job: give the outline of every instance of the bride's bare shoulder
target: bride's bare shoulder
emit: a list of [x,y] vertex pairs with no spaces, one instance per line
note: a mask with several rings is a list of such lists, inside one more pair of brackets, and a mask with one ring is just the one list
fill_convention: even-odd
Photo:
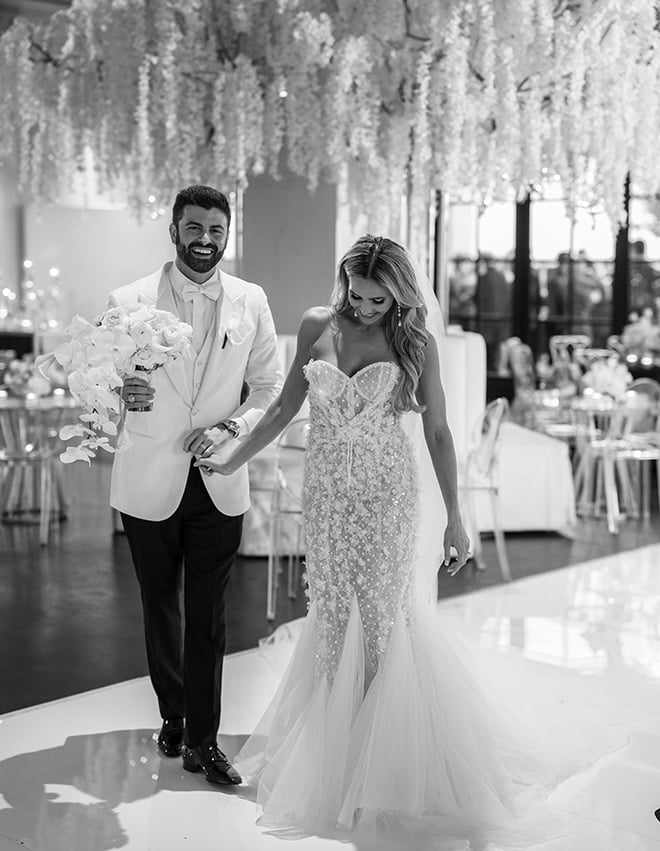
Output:
[[333,320],[334,312],[332,308],[327,306],[315,306],[306,310],[302,317],[299,330],[299,338],[310,344],[316,341],[330,325]]
[[331,322],[334,315],[334,311],[333,308],[327,305],[322,305],[308,308],[303,315],[301,322],[319,326],[320,327],[326,327]]

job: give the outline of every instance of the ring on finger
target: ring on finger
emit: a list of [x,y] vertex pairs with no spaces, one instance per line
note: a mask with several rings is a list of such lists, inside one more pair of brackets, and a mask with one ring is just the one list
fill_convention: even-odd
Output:
[[135,398],[134,394],[128,394],[127,399],[129,403],[133,403],[135,402]]

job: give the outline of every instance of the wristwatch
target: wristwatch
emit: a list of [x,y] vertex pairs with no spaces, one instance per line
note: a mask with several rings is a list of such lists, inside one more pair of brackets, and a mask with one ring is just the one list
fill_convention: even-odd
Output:
[[236,438],[240,433],[240,427],[239,423],[235,420],[231,419],[227,419],[219,423],[219,427],[223,427],[225,429],[230,432],[232,438]]

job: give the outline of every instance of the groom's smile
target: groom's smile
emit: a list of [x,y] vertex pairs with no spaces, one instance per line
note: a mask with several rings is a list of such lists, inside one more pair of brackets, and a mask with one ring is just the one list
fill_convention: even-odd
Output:
[[178,224],[170,224],[170,235],[176,247],[177,261],[182,271],[198,283],[204,283],[212,273],[213,269],[222,258],[227,242],[229,228],[227,218],[222,211],[215,209],[208,210],[192,205],[187,205]]

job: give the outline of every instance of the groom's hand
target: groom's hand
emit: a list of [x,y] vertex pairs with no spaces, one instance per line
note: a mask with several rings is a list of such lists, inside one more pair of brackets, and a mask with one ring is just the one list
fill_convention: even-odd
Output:
[[135,377],[125,378],[121,391],[121,397],[128,411],[135,410],[140,410],[145,406],[153,401],[155,393],[154,389],[148,382],[141,378]]
[[213,454],[232,437],[231,432],[223,427],[218,427],[214,426],[209,428],[198,428],[189,433],[184,440],[184,451],[190,452],[198,458],[206,458]]

